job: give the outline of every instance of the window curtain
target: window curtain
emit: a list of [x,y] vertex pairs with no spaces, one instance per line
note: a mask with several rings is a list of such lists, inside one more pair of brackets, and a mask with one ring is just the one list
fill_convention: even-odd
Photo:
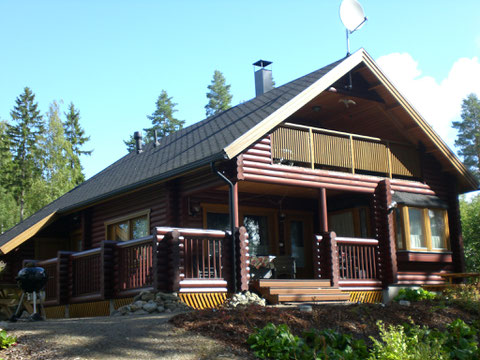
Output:
[[445,225],[444,221],[443,212],[438,210],[429,210],[430,225],[432,237],[432,248],[440,249],[445,247],[444,239],[445,229]]
[[344,212],[330,215],[329,220],[329,228],[336,233],[337,236],[342,237],[355,237],[355,233],[353,217],[353,212],[351,211]]
[[422,210],[414,208],[408,208],[409,215],[410,229],[410,239],[412,248],[424,248],[426,247],[424,231],[423,226],[423,214]]

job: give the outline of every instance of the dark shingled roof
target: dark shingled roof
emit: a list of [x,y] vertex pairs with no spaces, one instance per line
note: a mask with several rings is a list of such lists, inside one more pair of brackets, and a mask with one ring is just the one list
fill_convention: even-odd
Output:
[[243,134],[280,108],[327,73],[343,60],[343,58],[329,65],[216,115],[187,127],[161,139],[159,145],[155,147],[151,144],[147,145],[142,153],[133,152],[123,157],[99,173],[95,175],[0,236],[0,246],[5,244],[53,212],[61,213],[88,205],[100,200],[138,187],[165,179],[191,169],[207,164],[212,161],[225,158],[223,149]]

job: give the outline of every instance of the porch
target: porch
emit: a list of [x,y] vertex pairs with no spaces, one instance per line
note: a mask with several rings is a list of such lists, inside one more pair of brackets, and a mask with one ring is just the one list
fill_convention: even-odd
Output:
[[152,236],[123,242],[103,241],[99,248],[78,252],[58,251],[57,257],[36,262],[37,266],[44,267],[49,278],[45,289],[45,305],[53,310],[63,305],[78,306],[94,306],[101,303],[108,311],[108,300],[112,304],[122,304],[121,299],[128,299],[145,290],[177,292],[183,301],[196,308],[214,307],[222,303],[229,294],[250,289],[254,289],[272,303],[312,301],[348,301],[355,286],[368,284],[373,291],[381,284],[377,279],[381,271],[378,255],[378,243],[372,240],[336,238],[333,233],[315,237],[315,277],[310,280],[268,280],[250,281],[250,261],[248,251],[248,236],[245,227],[238,228],[232,238],[228,232],[216,230],[190,229],[157,227]]

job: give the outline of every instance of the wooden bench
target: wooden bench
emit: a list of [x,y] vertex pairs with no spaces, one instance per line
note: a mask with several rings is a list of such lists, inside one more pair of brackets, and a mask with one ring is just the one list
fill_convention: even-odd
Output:
[[448,281],[449,284],[453,284],[453,280],[456,279],[477,279],[476,283],[478,283],[478,279],[480,279],[480,273],[443,273],[438,275],[442,276],[441,277]]

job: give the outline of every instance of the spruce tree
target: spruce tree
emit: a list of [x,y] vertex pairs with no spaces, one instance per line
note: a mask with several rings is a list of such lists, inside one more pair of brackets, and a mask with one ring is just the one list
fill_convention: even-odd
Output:
[[10,142],[7,136],[7,122],[0,120],[0,198],[0,234],[1,234],[14,225],[18,220],[18,209],[14,197],[7,189],[10,179],[7,177],[11,170],[12,166],[12,155],[10,151]]
[[71,167],[79,159],[73,152],[73,148],[64,131],[64,125],[60,118],[60,111],[58,103],[54,101],[49,107],[49,111],[45,114],[48,119],[48,126],[46,130],[46,135],[42,144],[44,148],[44,162],[42,170],[42,175],[34,179],[32,188],[27,193],[26,197],[27,201],[26,212],[30,215],[62,195],[74,187],[81,174],[81,167],[79,161],[77,166]]
[[12,124],[7,126],[7,136],[10,140],[10,150],[13,156],[13,165],[10,171],[10,182],[8,186],[19,206],[19,215],[20,221],[23,221],[25,208],[25,196],[27,191],[33,183],[35,178],[41,176],[41,163],[43,156],[43,152],[40,146],[41,140],[44,134],[44,121],[38,109],[38,103],[35,103],[35,95],[27,86],[21,95],[16,100],[16,104],[11,112]]
[[462,120],[453,122],[453,128],[458,129],[458,135],[454,145],[459,148],[459,153],[463,158],[463,162],[479,181],[480,179],[480,101],[474,93],[468,95],[466,99],[463,99],[461,116]]
[[[162,90],[155,104],[156,108],[154,112],[146,117],[151,121],[152,127],[142,129],[146,132],[146,133],[143,139],[144,144],[148,144],[154,140],[154,132],[157,131],[158,139],[170,135],[170,134],[183,128],[185,120],[179,120],[174,117],[174,113],[178,111],[174,108],[177,104],[172,101],[172,97],[169,97],[166,91]],[[136,142],[132,135],[131,135],[129,139],[124,142],[127,147],[127,151],[131,152],[136,149]]]
[[90,136],[85,136],[85,132],[80,125],[80,114],[79,110],[75,108],[73,103],[69,103],[68,112],[65,113],[66,119],[63,125],[66,139],[71,145],[73,155],[70,162],[70,166],[73,171],[74,168],[77,175],[75,179],[74,178],[75,185],[82,183],[85,179],[80,161],[80,155],[91,155],[92,151],[81,150],[83,145],[90,140]]
[[226,81],[221,71],[215,70],[211,84],[207,86],[209,90],[206,95],[209,101],[205,107],[206,111],[206,116],[209,117],[217,114],[230,108],[231,106],[232,96],[230,93],[230,85],[226,85]]

